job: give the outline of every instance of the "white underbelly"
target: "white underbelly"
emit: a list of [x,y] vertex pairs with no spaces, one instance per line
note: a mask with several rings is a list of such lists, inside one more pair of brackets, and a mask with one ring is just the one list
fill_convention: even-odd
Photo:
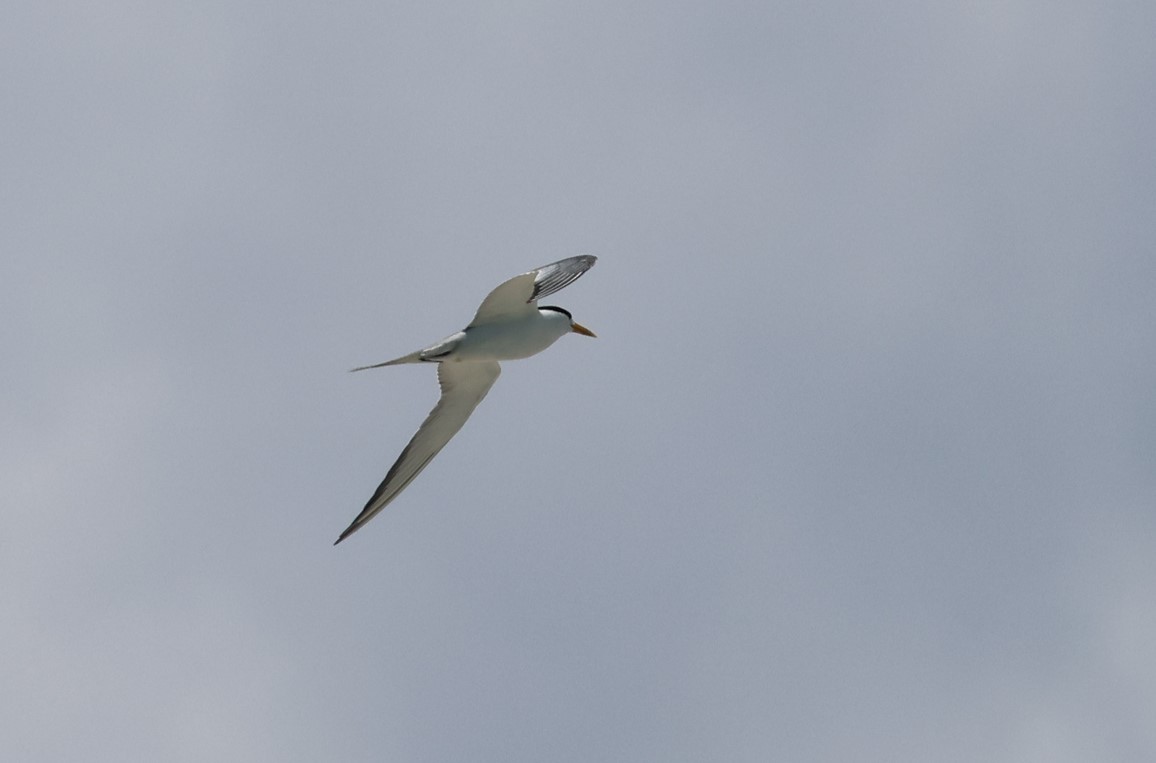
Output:
[[542,318],[543,313],[534,312],[530,318],[471,327],[466,332],[466,338],[459,347],[456,355],[463,360],[476,359],[508,360],[526,358],[541,352],[570,331],[569,319],[557,312]]

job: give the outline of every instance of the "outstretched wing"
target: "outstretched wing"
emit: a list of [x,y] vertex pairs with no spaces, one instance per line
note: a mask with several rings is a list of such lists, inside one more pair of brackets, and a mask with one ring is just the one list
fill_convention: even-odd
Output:
[[597,258],[591,255],[579,255],[546,265],[507,280],[492,291],[481,304],[471,325],[509,318],[536,309],[533,303],[543,297],[553,294],[576,280],[594,265]]
[[336,541],[336,545],[363,526],[395,498],[428,464],[460,429],[490,389],[500,374],[500,367],[497,361],[446,361],[438,364],[438,378],[442,393],[439,401],[400,455],[362,511]]

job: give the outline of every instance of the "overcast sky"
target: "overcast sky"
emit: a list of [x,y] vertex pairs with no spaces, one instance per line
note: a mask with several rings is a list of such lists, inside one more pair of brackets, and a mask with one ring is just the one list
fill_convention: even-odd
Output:
[[[0,33],[0,353],[0,480],[0,758],[6,761],[1135,761],[1156,759],[1156,54],[1156,5],[1123,1],[450,3],[443,2],[10,2]],[[458,437],[396,502],[342,546],[332,547],[438,397],[433,368],[412,366],[349,375],[345,369],[406,354],[464,326],[490,288],[521,271],[580,252],[599,256],[595,269],[551,299],[600,337],[567,336],[541,356],[513,363]]]

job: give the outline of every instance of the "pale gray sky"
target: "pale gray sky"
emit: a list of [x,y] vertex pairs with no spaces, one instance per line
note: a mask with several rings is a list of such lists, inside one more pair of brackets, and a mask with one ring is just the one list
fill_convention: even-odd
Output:
[[[1155,9],[1130,2],[843,3],[172,3],[15,2],[1,27],[0,227],[0,473],[7,497],[0,521],[0,755],[3,760],[490,761],[1134,761],[1156,759],[1156,314]],[[512,364],[464,430],[403,496],[347,543],[331,547],[437,398],[433,369],[406,366],[350,376],[344,369],[406,353],[463,326],[490,288],[511,275],[577,252],[599,255],[598,267],[554,298],[600,338],[567,337],[541,356]]]

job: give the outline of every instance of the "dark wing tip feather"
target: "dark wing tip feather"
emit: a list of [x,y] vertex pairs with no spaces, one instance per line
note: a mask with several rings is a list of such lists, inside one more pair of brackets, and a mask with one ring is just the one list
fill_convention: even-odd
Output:
[[532,294],[528,302],[550,295],[560,290],[579,278],[596,263],[597,258],[592,255],[579,255],[540,267],[536,271],[536,275]]

